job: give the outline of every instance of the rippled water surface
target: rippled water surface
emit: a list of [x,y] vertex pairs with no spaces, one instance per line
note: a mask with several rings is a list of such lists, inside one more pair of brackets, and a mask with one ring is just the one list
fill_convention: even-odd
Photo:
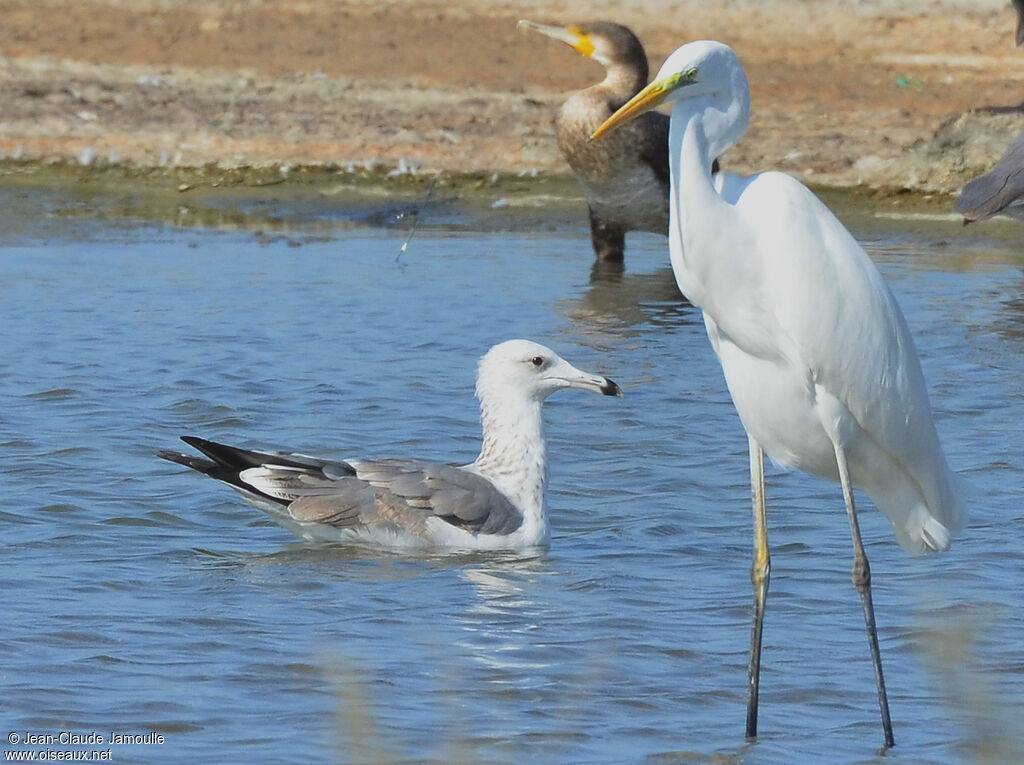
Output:
[[[536,225],[508,209],[498,221],[448,208],[443,227],[425,220],[400,258],[407,231],[387,209],[288,222],[287,209],[272,229],[188,227],[74,215],[78,203],[50,192],[3,192],[22,222],[0,233],[0,315],[3,319],[0,436],[4,491],[0,511],[1,723],[17,734],[157,732],[165,743],[112,746],[113,762],[331,762],[408,760],[486,762],[871,762],[882,736],[859,601],[850,581],[849,531],[838,486],[769,468],[769,521],[774,564],[766,625],[759,742],[743,742],[750,607],[750,521],[746,441],[697,313],[679,300],[668,265],[665,239],[639,236],[631,241],[624,273],[592,273],[588,238],[574,214]],[[1018,762],[1024,758],[1019,719],[1024,707],[1024,549],[1020,536],[1024,503],[1024,229],[1005,222],[961,228],[953,218],[904,219],[853,211],[843,215],[889,279],[915,335],[948,459],[972,485],[971,522],[950,553],[913,560],[901,553],[880,513],[860,497],[897,745],[883,759],[909,763]],[[476,359],[493,343],[519,335],[547,343],[578,366],[614,377],[627,391],[622,401],[566,391],[548,401],[552,546],[545,554],[408,557],[302,544],[222,486],[154,457],[184,434],[331,456],[418,456],[465,463],[476,457],[478,427],[473,385]]]

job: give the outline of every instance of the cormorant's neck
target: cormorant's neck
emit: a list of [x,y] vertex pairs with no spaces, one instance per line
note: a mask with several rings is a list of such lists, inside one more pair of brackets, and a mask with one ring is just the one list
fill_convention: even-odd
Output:
[[646,68],[616,63],[606,66],[606,75],[600,86],[610,93],[614,102],[614,109],[618,108],[625,103],[645,86],[647,77]]

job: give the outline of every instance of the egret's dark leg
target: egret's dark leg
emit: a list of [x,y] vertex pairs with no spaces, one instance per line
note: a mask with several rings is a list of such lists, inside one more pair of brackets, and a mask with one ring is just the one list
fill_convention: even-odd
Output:
[[854,551],[854,562],[851,578],[861,598],[876,681],[885,742],[885,747],[893,747],[894,741],[881,660],[870,586],[871,582],[870,568],[862,543],[845,453],[840,445],[836,443],[835,451],[845,502],[851,529]]
[[751,575],[754,597],[754,610],[752,623],[748,678],[749,683],[746,728],[746,739],[756,739],[757,729],[760,663],[764,612],[770,576],[770,557],[767,539],[767,528],[764,485],[764,472],[763,453],[760,445],[748,435],[754,523],[754,550]]

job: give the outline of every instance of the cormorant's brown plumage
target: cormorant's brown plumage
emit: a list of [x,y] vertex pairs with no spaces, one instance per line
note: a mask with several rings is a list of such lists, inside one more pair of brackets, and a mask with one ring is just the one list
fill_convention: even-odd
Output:
[[650,112],[601,141],[590,141],[591,133],[648,83],[648,63],[644,49],[634,34],[626,27],[608,22],[595,22],[566,27],[554,27],[521,20],[520,29],[530,29],[562,41],[606,67],[606,75],[603,81],[572,95],[562,106],[556,120],[557,141],[562,154],[584,188],[589,205],[593,248],[599,260],[622,260],[625,232],[642,229],[667,236],[669,215],[668,115]]

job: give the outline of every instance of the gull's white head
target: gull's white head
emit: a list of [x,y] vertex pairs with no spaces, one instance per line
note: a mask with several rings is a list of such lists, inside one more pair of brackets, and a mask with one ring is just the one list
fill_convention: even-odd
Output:
[[506,341],[493,347],[479,361],[476,391],[481,401],[497,398],[542,402],[554,392],[567,388],[577,388],[612,396],[623,396],[621,388],[608,378],[578,370],[547,347],[527,340],[518,339]]
[[593,133],[592,138],[598,138],[605,133],[666,102],[686,103],[689,110],[700,115],[714,157],[736,142],[745,131],[749,120],[749,87],[746,76],[735,52],[729,46],[713,41],[695,41],[679,47],[665,61],[654,80],[617,111]]

